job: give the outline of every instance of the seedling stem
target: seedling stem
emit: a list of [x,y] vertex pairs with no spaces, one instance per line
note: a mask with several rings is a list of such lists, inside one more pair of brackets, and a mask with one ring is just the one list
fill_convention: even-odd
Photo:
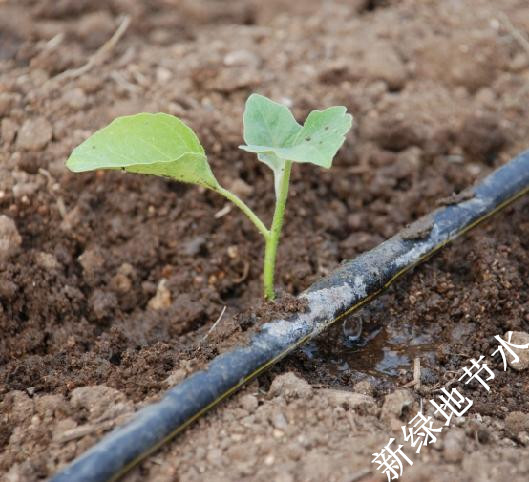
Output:
[[281,177],[280,186],[276,203],[270,232],[270,236],[266,240],[264,262],[263,280],[264,284],[264,298],[271,301],[275,299],[274,278],[277,250],[278,245],[281,234],[283,224],[287,198],[288,194],[289,184],[292,162],[287,160]]

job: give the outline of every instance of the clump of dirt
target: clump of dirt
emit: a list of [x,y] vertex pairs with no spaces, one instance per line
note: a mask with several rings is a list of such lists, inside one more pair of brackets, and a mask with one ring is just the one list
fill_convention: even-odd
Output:
[[[235,315],[225,322],[221,323],[215,327],[214,331],[208,332],[207,339],[203,340],[202,350],[206,350],[208,354],[207,359],[211,359],[211,357],[236,345],[243,345],[249,343],[251,337],[260,326],[265,323],[270,321],[287,318],[298,312],[305,312],[308,308],[308,303],[306,299],[296,297],[287,293],[273,302],[258,301],[255,306],[250,307],[246,310]],[[212,351],[211,341],[215,349]]]
[[[121,0],[40,2],[0,2],[0,212],[2,223],[0,250],[0,351],[0,469],[11,480],[35,480],[48,477],[142,404],[153,400],[220,351],[243,340],[258,322],[303,308],[294,297],[346,259],[372,247],[434,208],[437,200],[460,192],[526,147],[529,58],[505,14],[523,36],[529,29],[529,8],[514,0],[491,2],[358,1],[302,2]],[[447,249],[394,286],[378,302],[359,314],[364,328],[358,344],[347,339],[339,325],[304,351],[299,351],[135,470],[128,480],[312,480],[376,479],[369,459],[434,392],[452,380],[469,359],[493,351],[494,336],[509,330],[529,332],[528,258],[529,204],[524,198],[494,220]],[[253,90],[290,105],[300,120],[312,109],[342,104],[355,115],[355,130],[328,171],[304,164],[293,169],[285,228],[279,252],[277,280],[283,305],[261,305],[262,240],[244,216],[213,193],[162,179],[112,173],[70,174],[63,163],[73,147],[117,115],[162,110],[179,116],[198,132],[219,181],[239,194],[269,223],[274,202],[271,172],[251,155],[240,151],[243,104]],[[414,466],[406,469],[407,480],[498,480],[508,472],[513,480],[527,479],[527,429],[513,429],[526,414],[527,371],[504,373],[498,363],[492,392],[466,387],[464,393],[475,401],[471,413],[448,430],[434,448],[414,456]],[[65,71],[85,66],[127,15],[131,26],[106,56],[79,75]],[[411,388],[414,357],[421,358],[422,388]],[[101,411],[82,397],[92,390],[101,394]],[[207,334],[224,307],[228,307],[216,328]],[[286,369],[297,373],[276,381]]]

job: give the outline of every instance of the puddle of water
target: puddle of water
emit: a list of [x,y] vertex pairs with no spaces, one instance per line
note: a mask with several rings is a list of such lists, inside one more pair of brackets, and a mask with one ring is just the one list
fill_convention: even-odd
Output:
[[413,370],[413,362],[418,356],[421,360],[421,367],[432,367],[436,365],[436,348],[439,341],[441,329],[437,324],[431,323],[416,325],[401,322],[389,316],[384,309],[384,299],[363,308],[346,319],[342,323],[332,327],[317,339],[303,347],[304,355],[318,366],[319,371],[327,372],[329,376],[339,377],[346,374],[352,379],[362,379],[367,375],[376,379],[388,381],[402,374]]

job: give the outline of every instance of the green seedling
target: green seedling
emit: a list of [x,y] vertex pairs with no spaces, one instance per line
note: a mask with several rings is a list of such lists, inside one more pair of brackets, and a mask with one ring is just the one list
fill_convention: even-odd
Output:
[[352,124],[352,116],[341,106],[310,112],[303,126],[298,123],[286,106],[276,103],[261,95],[252,94],[246,102],[243,119],[245,145],[239,146],[243,150],[256,153],[259,160],[272,169],[274,176],[276,201],[271,228],[267,228],[263,222],[239,197],[221,186],[213,174],[197,135],[177,117],[163,113],[143,113],[117,118],[106,127],[96,132],[73,151],[67,162],[67,167],[74,172],[83,172],[101,169],[118,169],[133,173],[149,174],[167,177],[179,181],[199,185],[216,192],[228,199],[241,209],[262,235],[265,241],[265,249],[263,278],[265,299],[274,300],[274,277],[277,249],[283,224],[292,163],[312,163],[327,169],[331,167],[333,157],[342,145]]

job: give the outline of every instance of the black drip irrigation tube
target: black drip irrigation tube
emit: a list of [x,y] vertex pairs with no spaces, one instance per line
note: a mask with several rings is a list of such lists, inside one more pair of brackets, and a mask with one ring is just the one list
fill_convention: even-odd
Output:
[[117,479],[133,466],[173,437],[211,408],[299,346],[320,333],[329,326],[371,300],[406,272],[429,257],[446,244],[464,233],[529,191],[529,150],[494,172],[473,188],[446,201],[444,206],[415,222],[395,236],[353,260],[345,262],[333,273],[315,283],[299,296],[308,303],[308,311],[264,324],[247,346],[238,347],[215,358],[207,368],[192,375],[168,391],[160,401],[138,411],[130,422],[114,430],[51,479],[52,482],[97,482]]

